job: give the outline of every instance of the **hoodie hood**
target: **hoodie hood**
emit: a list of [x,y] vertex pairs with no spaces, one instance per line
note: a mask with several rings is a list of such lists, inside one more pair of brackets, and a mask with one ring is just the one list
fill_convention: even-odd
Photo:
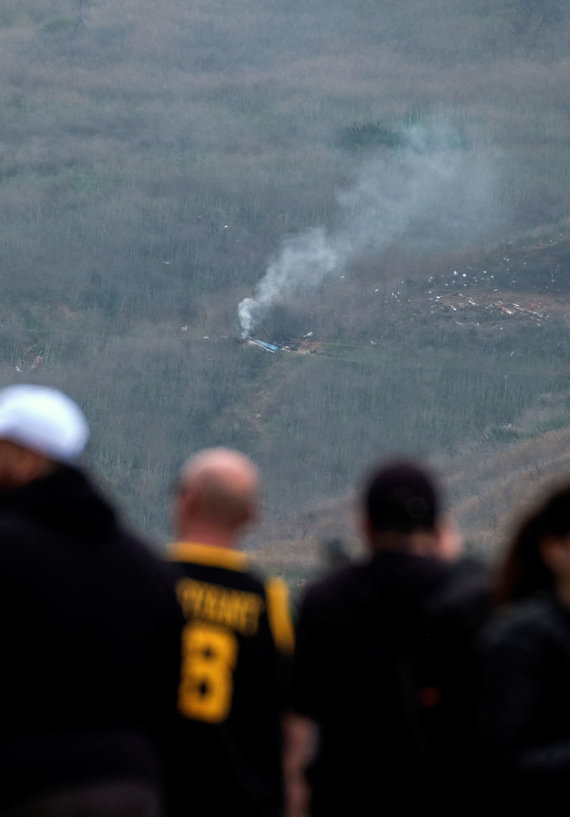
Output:
[[0,512],[3,516],[24,515],[27,519],[61,532],[80,535],[83,540],[95,540],[108,535],[117,525],[117,517],[112,507],[82,470],[68,465],[59,465],[53,472],[18,489],[0,494]]

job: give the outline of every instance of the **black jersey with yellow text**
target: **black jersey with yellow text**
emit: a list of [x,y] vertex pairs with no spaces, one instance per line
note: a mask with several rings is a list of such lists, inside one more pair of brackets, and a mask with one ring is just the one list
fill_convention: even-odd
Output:
[[282,807],[281,752],[281,719],[287,704],[288,690],[288,661],[293,645],[293,631],[289,613],[286,586],[280,579],[263,580],[248,569],[246,554],[231,549],[192,543],[177,543],[170,548],[176,571],[176,591],[185,621],[182,637],[181,675],[178,704],[181,720],[181,754],[183,761],[180,790],[176,797],[179,813],[185,813],[277,815]]

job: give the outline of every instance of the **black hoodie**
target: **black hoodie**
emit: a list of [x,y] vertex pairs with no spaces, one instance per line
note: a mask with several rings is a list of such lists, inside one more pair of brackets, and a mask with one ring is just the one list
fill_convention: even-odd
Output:
[[423,767],[424,753],[417,685],[419,678],[418,659],[425,635],[428,604],[444,589],[449,573],[448,566],[435,560],[400,552],[387,550],[376,553],[366,561],[350,565],[310,587],[301,604],[298,625],[293,684],[294,706],[297,712],[314,720],[320,728],[315,762],[310,771],[313,799],[312,806],[314,815],[373,815],[397,801],[399,814],[411,814],[425,800]]
[[175,716],[179,657],[179,614],[172,586],[162,564],[143,544],[120,528],[113,510],[81,471],[64,466],[20,489],[0,495],[0,768],[2,772],[0,807],[33,796],[78,785],[123,779],[159,784],[169,743],[169,730]]

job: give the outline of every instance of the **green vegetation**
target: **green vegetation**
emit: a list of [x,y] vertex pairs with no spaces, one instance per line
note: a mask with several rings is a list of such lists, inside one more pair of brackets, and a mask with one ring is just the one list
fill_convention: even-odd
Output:
[[[355,0],[351,5],[316,0],[242,0],[237,6],[220,1],[4,0],[0,10],[0,378],[3,384],[20,378],[59,385],[80,400],[92,422],[91,463],[148,535],[162,542],[168,536],[167,505],[172,480],[180,461],[199,446],[230,444],[249,452],[261,465],[266,479],[266,510],[274,539],[284,543],[304,529],[297,514],[346,492],[372,460],[396,450],[445,459],[445,469],[463,469],[463,458],[485,457],[488,447],[525,443],[568,422],[569,109],[567,104],[570,11],[558,0]],[[268,341],[301,341],[311,331],[312,353],[284,352],[276,356],[238,342],[237,304],[252,293],[285,238],[318,226],[334,231],[340,223],[338,192],[349,189],[361,162],[377,156],[388,168],[419,136],[430,161],[476,168],[450,202],[428,199],[423,211],[394,232],[380,253],[367,250],[317,291],[279,300],[255,331]],[[434,298],[470,293],[477,306],[455,313]],[[545,316],[509,315],[492,303],[525,299],[529,309]],[[471,199],[481,202],[465,222],[452,231],[450,223]],[[559,301],[541,308],[529,307],[545,293]],[[477,519],[465,515],[474,537]]]

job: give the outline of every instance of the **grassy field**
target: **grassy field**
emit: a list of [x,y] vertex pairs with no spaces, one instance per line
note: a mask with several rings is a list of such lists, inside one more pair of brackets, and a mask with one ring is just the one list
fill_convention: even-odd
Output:
[[[436,459],[454,485],[469,539],[490,551],[496,538],[480,504],[476,470],[489,460],[501,471],[500,451],[525,451],[528,464],[548,434],[562,434],[568,419],[568,170],[570,166],[567,91],[570,13],[559,0],[432,1],[427,14],[422,0],[334,3],[262,0],[151,3],[146,0],[5,0],[0,11],[0,167],[1,383],[24,379],[59,385],[80,399],[93,425],[90,462],[136,524],[160,543],[168,537],[169,486],[185,454],[207,445],[230,444],[249,452],[261,465],[265,479],[266,522],[252,542],[275,565],[317,541],[323,516],[340,529],[349,523],[334,513],[370,462],[397,450]],[[254,328],[259,337],[287,344],[311,333],[312,352],[271,354],[239,343],[238,303],[254,294],[270,263],[281,264],[287,247],[305,245],[314,230],[342,260],[316,283],[300,263]],[[505,455],[506,482],[526,470]],[[505,487],[504,507],[511,506],[513,489]],[[508,315],[509,303],[530,311]]]

